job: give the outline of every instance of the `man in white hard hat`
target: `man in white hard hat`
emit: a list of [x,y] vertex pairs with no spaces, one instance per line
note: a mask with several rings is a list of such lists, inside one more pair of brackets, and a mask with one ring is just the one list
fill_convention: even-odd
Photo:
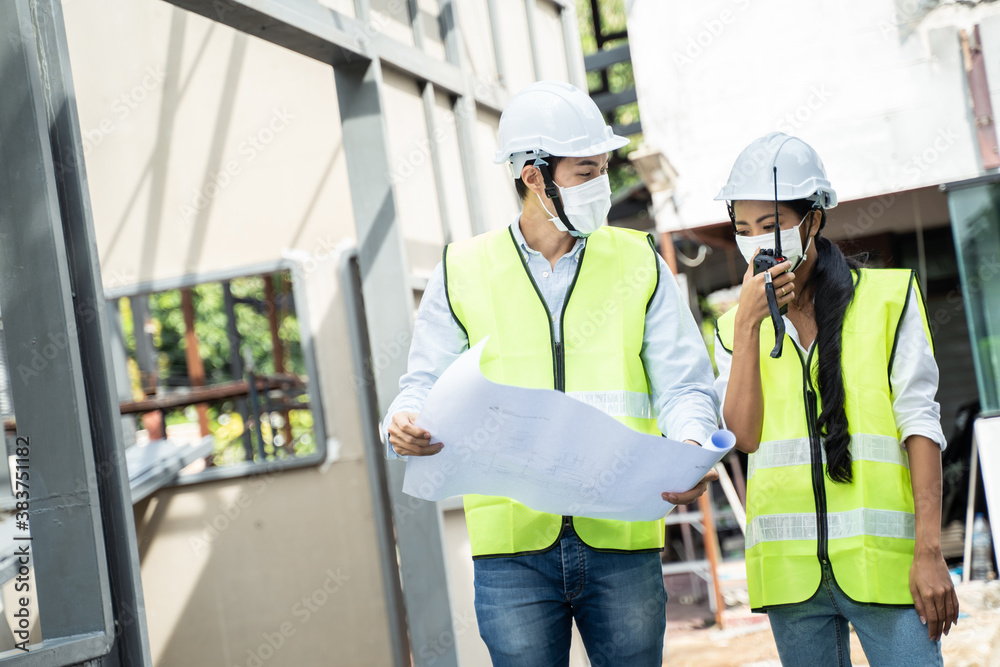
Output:
[[[609,153],[629,143],[613,133],[588,95],[565,83],[539,81],[514,96],[500,118],[498,163],[510,162],[523,209],[509,227],[448,246],[422,297],[401,392],[389,409],[383,425],[389,457],[434,455],[445,445],[431,443],[432,435],[413,425],[424,400],[437,378],[466,348],[488,336],[480,367],[486,377],[506,384],[563,391],[602,410],[635,430],[702,444],[716,428],[718,418],[713,371],[700,333],[650,235],[604,226],[612,195],[607,173]],[[539,513],[511,499],[489,496],[465,496],[464,502],[474,564],[477,620],[494,665],[551,666],[568,664],[572,624],[575,619],[593,665],[661,665],[666,603],[659,553],[664,543],[664,521],[626,522]],[[675,504],[692,502],[705,491],[709,478],[685,493],[663,493],[663,499]]]

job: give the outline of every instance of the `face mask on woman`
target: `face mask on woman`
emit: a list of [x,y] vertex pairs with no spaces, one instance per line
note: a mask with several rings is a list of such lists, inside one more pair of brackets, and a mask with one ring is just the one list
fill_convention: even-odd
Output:
[[[809,228],[807,228],[808,240],[805,249],[803,249],[799,230],[804,221],[810,216],[810,210],[795,227],[780,231],[782,251],[785,257],[792,262],[791,272],[798,268],[808,250],[812,237],[808,235]],[[753,257],[758,249],[774,249],[774,233],[772,231],[754,236],[735,236],[740,251],[748,264],[752,263]]]
[[[570,233],[574,237],[587,237],[603,225],[611,208],[611,189],[608,174],[604,174],[579,185],[566,188],[558,186],[564,212],[574,228],[569,230],[557,214],[549,218],[559,230]],[[549,213],[546,203],[542,197],[536,193],[544,209]]]

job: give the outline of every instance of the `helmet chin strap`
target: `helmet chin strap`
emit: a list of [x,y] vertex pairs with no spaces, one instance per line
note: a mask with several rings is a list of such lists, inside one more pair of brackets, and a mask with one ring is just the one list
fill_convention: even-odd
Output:
[[559,189],[551,175],[548,163],[540,157],[535,160],[534,166],[538,168],[542,176],[545,187],[545,194],[553,203],[558,217],[570,232],[579,232],[572,224],[565,213],[562,203]]

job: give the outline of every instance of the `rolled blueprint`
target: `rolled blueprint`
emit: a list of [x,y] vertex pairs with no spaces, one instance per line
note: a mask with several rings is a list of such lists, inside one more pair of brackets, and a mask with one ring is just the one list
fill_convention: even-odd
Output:
[[729,431],[717,430],[703,447],[637,432],[574,396],[553,390],[523,388],[494,383],[483,376],[479,366],[483,340],[456,360],[440,377],[430,393],[415,424],[445,446],[437,455],[408,458],[402,491],[415,497],[433,501],[468,494],[503,496],[517,500],[535,510],[555,514],[631,521],[660,519],[675,507],[661,498],[662,492],[682,492],[694,487],[735,444],[735,436]]

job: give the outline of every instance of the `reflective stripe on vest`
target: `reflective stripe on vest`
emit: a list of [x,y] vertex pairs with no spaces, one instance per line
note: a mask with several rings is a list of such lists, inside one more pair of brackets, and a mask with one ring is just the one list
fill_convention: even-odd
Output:
[[[850,511],[827,514],[830,539],[841,539],[863,535],[914,540],[915,536],[915,518],[912,513],[896,511],[860,508]],[[817,540],[816,514],[781,514],[775,515],[757,516],[747,524],[746,541],[746,548],[749,549],[761,542],[775,542],[793,540]]]
[[630,417],[640,419],[655,419],[652,403],[648,394],[638,392],[624,391],[589,392],[567,391],[567,395],[598,409],[613,417]]
[[[493,381],[523,387],[557,389],[595,407],[640,432],[660,435],[650,402],[650,389],[641,357],[646,308],[659,282],[658,263],[650,236],[629,230],[603,227],[589,237],[579,257],[576,277],[567,294],[558,332],[509,228],[450,245],[445,249],[444,268],[448,301],[455,319],[466,332],[470,346],[489,336],[479,365],[484,375]],[[560,516],[535,511],[511,499],[493,496],[469,495],[463,498],[473,557],[520,554],[547,550],[556,543],[563,527]],[[621,551],[657,550],[663,547],[663,521],[629,522],[575,517],[572,526],[583,541],[597,549]]]
[[[760,469],[810,464],[810,442],[808,437],[788,440],[771,441],[748,458],[747,480],[752,479],[756,471]],[[852,434],[850,448],[852,461],[863,461],[891,463],[908,468],[908,458],[905,450],[896,438],[866,434]],[[826,463],[825,448],[821,450],[822,462]]]
[[[908,577],[913,555],[914,525],[912,489],[907,458],[894,417],[890,379],[898,328],[907,308],[919,308],[928,341],[932,342],[922,299],[909,300],[910,289],[916,287],[913,271],[863,268],[857,280],[855,296],[844,317],[841,361],[852,456],[852,484],[833,483],[826,474],[825,451],[816,422],[821,409],[817,388],[818,354],[815,344],[806,356],[787,338],[781,358],[769,358],[775,332],[768,318],[760,324],[760,369],[764,398],[764,414],[759,449],[749,456],[747,492],[747,570],[751,607],[758,611],[767,607],[804,601],[814,595],[821,581],[820,558],[830,561],[836,583],[849,598],[858,602],[911,605]],[[735,307],[718,320],[719,343],[732,351]]]

